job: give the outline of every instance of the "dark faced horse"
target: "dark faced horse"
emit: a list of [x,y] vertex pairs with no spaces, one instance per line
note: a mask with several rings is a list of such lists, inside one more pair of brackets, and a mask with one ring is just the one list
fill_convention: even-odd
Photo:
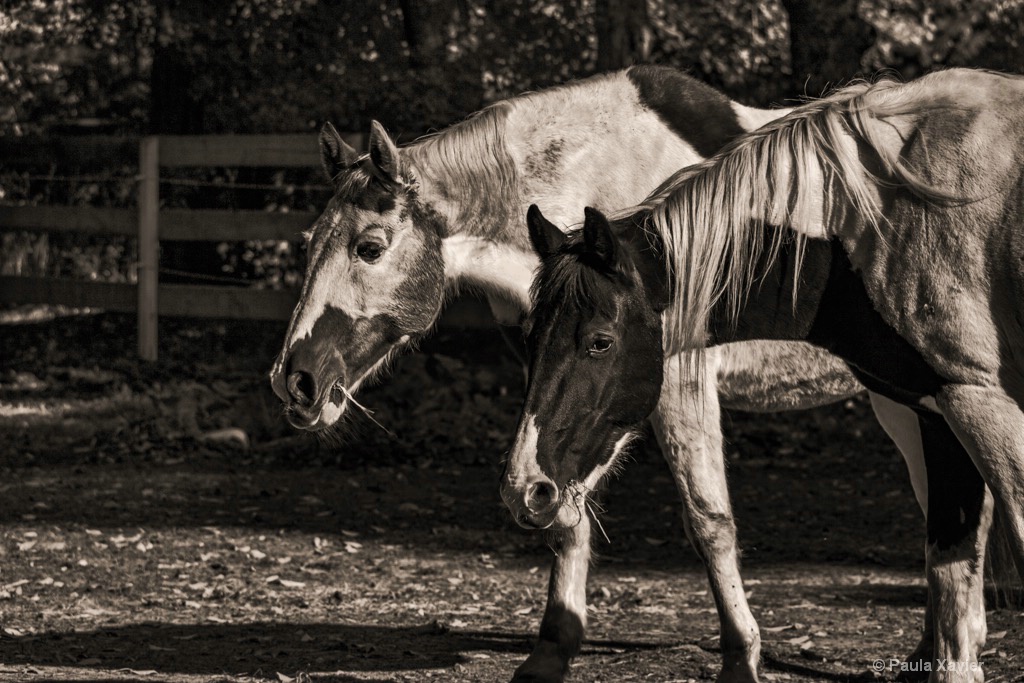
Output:
[[996,501],[1020,572],[1024,576],[1024,164],[1024,79],[986,72],[950,69],[907,84],[854,85],[741,138],[715,158],[679,173],[641,206],[609,220],[588,208],[583,228],[567,237],[532,207],[528,217],[532,242],[543,259],[537,281],[529,344],[532,355],[528,395],[503,482],[503,496],[515,516],[531,526],[558,528],[579,524],[589,494],[666,391],[703,375],[703,357],[690,354],[678,365],[662,364],[682,351],[747,339],[806,340],[844,358],[866,386],[916,413],[927,470],[927,566],[935,641],[930,669],[932,681],[983,681],[977,657],[986,637],[982,596],[984,544]]
[[[323,165],[334,184],[335,194],[307,237],[309,270],[271,379],[294,426],[313,431],[332,431],[352,404],[359,388],[385,366],[388,358],[432,329],[447,293],[464,286],[485,292],[500,321],[517,323],[531,306],[529,287],[538,261],[531,248],[524,219],[526,207],[536,201],[560,227],[576,221],[587,204],[611,211],[638,203],[676,170],[711,155],[735,137],[785,113],[747,108],[679,72],[655,66],[634,68],[506,100],[446,130],[399,149],[377,123],[371,129],[368,154],[358,155],[326,124],[320,138]],[[758,627],[748,607],[738,566],[735,530],[726,484],[718,406],[767,411],[810,407],[846,398],[862,388],[839,359],[801,342],[755,342],[726,345],[706,353],[702,382],[679,383],[664,391],[651,419],[681,494],[688,537],[706,566],[722,625],[723,681],[756,681],[760,649]],[[586,580],[590,551],[589,518],[559,538],[550,579],[549,598],[535,652],[517,672],[522,679],[559,681],[580,644],[586,620]],[[881,420],[897,441],[914,473],[924,473],[914,414],[879,395],[871,395]],[[926,491],[923,476],[915,476],[915,491]],[[681,407],[703,404],[701,415]],[[927,632],[921,644],[931,646]]]

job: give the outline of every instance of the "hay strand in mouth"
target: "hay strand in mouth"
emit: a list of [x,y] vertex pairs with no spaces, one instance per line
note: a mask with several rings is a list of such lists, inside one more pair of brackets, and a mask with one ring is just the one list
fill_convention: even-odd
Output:
[[591,506],[591,501],[587,498],[585,501],[585,505],[591,517],[597,526],[606,542],[610,545],[611,542],[602,525],[597,514]]
[[373,411],[369,409],[356,400],[346,387],[342,383],[337,383],[336,385],[348,400],[362,411],[369,419],[372,422],[392,438],[397,440],[397,435],[383,425],[373,417]]

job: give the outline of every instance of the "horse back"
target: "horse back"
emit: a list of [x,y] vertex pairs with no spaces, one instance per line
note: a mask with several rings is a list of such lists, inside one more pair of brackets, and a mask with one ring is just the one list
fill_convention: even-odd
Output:
[[849,255],[879,313],[947,381],[967,383],[988,382],[1005,368],[1024,361],[1024,155],[1024,78],[959,69],[935,73],[905,86],[888,96],[904,101],[882,102],[873,117],[885,147],[879,154],[892,153],[926,188],[933,187],[942,197],[930,196],[900,183],[878,186],[885,219],[875,229],[862,225],[856,237],[845,241]]

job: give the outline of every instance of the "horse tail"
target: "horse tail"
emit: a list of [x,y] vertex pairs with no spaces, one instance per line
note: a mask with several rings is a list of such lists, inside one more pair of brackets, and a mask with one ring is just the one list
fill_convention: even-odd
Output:
[[992,587],[991,594],[986,601],[991,608],[1024,609],[1024,585],[1014,563],[1012,548],[1005,523],[1001,521],[1000,513],[996,509],[987,542],[985,575],[987,583]]

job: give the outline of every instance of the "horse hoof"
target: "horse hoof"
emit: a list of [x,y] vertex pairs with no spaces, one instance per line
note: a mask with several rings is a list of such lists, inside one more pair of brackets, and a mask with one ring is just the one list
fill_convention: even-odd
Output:
[[933,658],[932,640],[930,638],[922,640],[904,662],[905,665],[895,679],[899,683],[920,683],[928,680]]
[[759,683],[757,668],[760,657],[760,642],[759,638],[741,650],[730,650],[723,653],[723,662],[722,667],[716,679],[716,683]]
[[512,683],[563,683],[569,668],[569,661],[560,655],[560,648],[558,644],[550,641],[540,640],[530,655],[516,670],[512,679]]
[[517,669],[512,679],[511,683],[564,683],[564,675],[560,673],[544,672],[535,670],[525,671],[525,665]]
[[747,668],[729,668],[721,671],[716,679],[716,683],[759,683],[759,679],[755,670]]
[[531,656],[515,670],[511,683],[563,683],[568,667],[560,660],[553,661],[550,659]]
[[510,683],[563,683],[564,677],[560,676],[556,677],[552,677],[544,675],[539,675],[527,673],[525,674],[521,674],[517,672]]

